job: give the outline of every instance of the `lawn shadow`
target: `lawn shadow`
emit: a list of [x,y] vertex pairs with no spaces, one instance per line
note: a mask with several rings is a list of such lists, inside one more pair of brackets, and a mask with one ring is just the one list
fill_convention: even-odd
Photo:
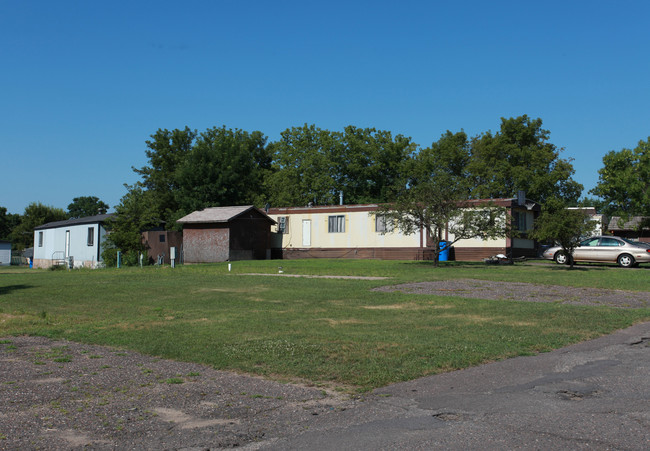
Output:
[[29,285],[22,284],[18,285],[12,285],[0,287],[0,295],[7,294],[11,292],[24,289],[33,288],[33,286]]

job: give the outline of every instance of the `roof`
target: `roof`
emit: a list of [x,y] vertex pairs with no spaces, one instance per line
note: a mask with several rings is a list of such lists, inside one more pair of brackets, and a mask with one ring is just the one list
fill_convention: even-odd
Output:
[[642,222],[648,218],[641,216],[635,216],[629,217],[627,221],[624,221],[621,217],[615,216],[610,219],[607,229],[612,231],[617,230],[638,230],[640,227]]
[[39,230],[55,228],[77,225],[89,224],[104,223],[116,213],[110,213],[108,214],[103,214],[92,216],[85,217],[52,222],[38,226],[33,230]]
[[[370,212],[378,210],[380,206],[379,204],[347,204],[343,205],[333,205],[305,207],[278,207],[270,208],[269,214],[276,215],[289,214],[320,213],[340,213],[361,211],[362,212]],[[468,206],[475,205],[479,206],[492,204],[501,207],[517,207],[517,198],[497,198],[493,199],[474,199],[466,201]],[[525,204],[520,207],[539,212],[541,206],[534,201],[526,200]]]
[[277,223],[265,213],[254,206],[249,205],[247,206],[210,207],[199,211],[195,211],[177,220],[178,223],[186,224],[189,223],[224,223],[229,222],[242,215],[252,210],[265,218],[273,224]]

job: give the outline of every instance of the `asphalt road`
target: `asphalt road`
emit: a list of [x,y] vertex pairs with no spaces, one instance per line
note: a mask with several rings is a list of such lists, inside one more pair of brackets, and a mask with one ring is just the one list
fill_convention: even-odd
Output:
[[650,323],[643,323],[608,336],[536,356],[515,358],[460,371],[428,377],[379,389],[365,400],[341,412],[316,419],[304,433],[251,444],[242,449],[284,450],[291,449],[302,450],[489,449],[535,449],[650,450]]

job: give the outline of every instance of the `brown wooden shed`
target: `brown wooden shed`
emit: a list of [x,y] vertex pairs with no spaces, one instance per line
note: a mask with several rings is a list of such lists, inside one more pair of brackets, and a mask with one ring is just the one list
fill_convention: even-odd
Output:
[[262,211],[253,206],[233,206],[229,207],[213,207],[194,212],[176,221],[183,225],[183,251],[184,263],[198,263],[219,262],[270,258],[270,252],[271,226],[277,223]]

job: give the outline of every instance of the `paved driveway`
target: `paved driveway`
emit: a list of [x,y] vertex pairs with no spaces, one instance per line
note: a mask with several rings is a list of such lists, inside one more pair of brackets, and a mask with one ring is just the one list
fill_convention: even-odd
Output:
[[336,415],[327,415],[316,421],[303,434],[247,445],[246,449],[347,450],[440,449],[601,449],[650,450],[650,323],[643,323],[608,336],[536,356],[515,358],[465,370],[424,378],[379,389],[366,400]]

